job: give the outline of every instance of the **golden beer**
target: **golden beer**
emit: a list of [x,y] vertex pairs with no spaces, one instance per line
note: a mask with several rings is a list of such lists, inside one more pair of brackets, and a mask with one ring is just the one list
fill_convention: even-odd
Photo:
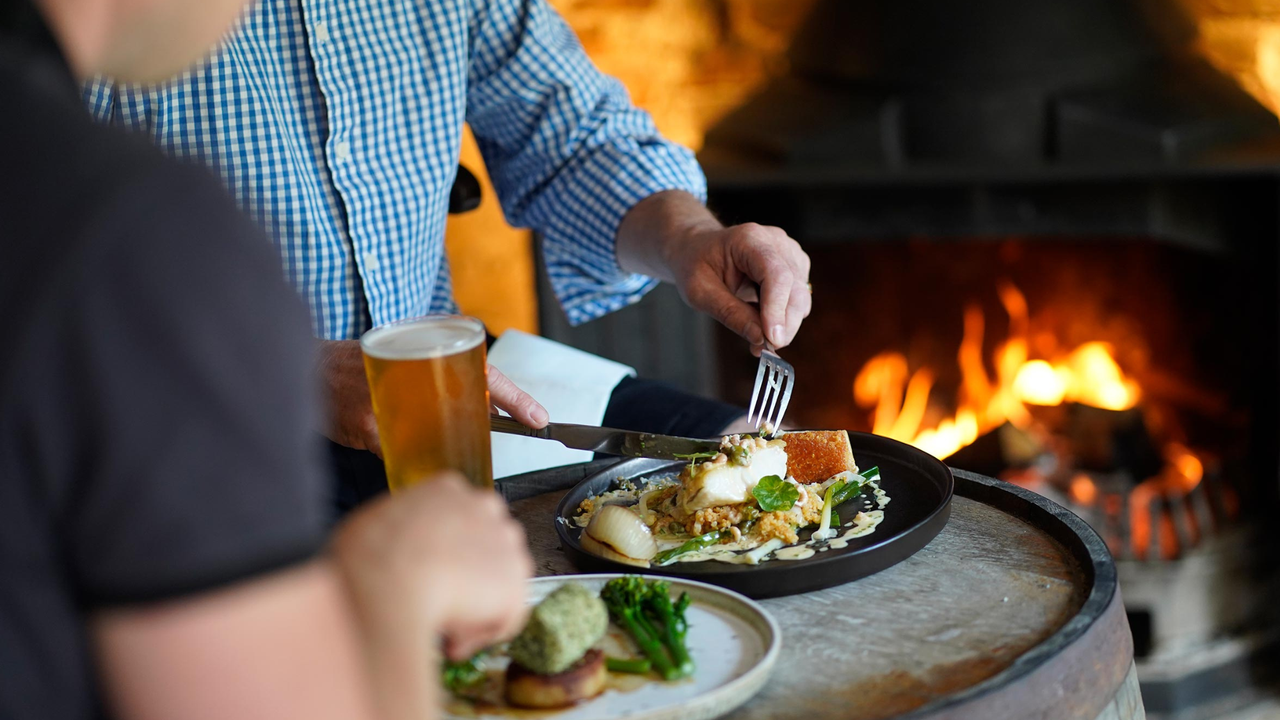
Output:
[[451,469],[461,472],[476,487],[493,488],[485,334],[480,321],[463,316],[430,316],[394,323],[370,330],[360,340],[390,488],[394,492],[423,480],[438,470]]

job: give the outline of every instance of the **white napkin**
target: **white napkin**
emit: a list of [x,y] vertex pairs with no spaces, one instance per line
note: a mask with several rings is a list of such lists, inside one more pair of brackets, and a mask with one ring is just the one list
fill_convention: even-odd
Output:
[[[516,330],[508,330],[502,334],[489,351],[488,361],[546,408],[552,421],[599,426],[602,422],[608,401],[614,388],[622,379],[637,374],[633,368],[553,341]],[[492,433],[493,477],[499,478],[531,471],[588,461],[592,458],[592,452],[569,449],[553,441]]]

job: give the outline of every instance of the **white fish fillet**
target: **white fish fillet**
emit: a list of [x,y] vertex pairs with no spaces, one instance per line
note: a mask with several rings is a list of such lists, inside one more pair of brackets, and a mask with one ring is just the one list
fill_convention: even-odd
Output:
[[746,501],[761,478],[772,475],[785,479],[787,472],[787,456],[781,442],[753,452],[749,464],[744,466],[731,463],[715,465],[705,470],[702,465],[697,466],[689,478],[684,480],[677,499],[680,509],[689,514],[705,508],[742,503]]

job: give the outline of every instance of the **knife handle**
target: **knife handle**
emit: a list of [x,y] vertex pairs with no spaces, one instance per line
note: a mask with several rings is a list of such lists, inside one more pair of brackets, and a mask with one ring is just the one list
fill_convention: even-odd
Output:
[[495,415],[490,416],[491,421],[490,426],[492,431],[538,438],[545,439],[551,439],[549,433],[549,426],[541,429],[534,429],[526,426],[511,418]]

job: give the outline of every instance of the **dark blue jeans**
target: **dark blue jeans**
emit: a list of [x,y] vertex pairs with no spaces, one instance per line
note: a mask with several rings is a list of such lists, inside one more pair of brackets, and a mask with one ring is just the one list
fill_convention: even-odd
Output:
[[[745,409],[723,402],[692,395],[655,381],[636,378],[626,378],[616,387],[611,395],[602,424],[607,427],[662,434],[704,438],[719,436],[724,428],[745,413]],[[335,474],[335,507],[339,516],[387,489],[385,469],[381,460],[369,451],[353,449],[328,441],[328,448]]]

